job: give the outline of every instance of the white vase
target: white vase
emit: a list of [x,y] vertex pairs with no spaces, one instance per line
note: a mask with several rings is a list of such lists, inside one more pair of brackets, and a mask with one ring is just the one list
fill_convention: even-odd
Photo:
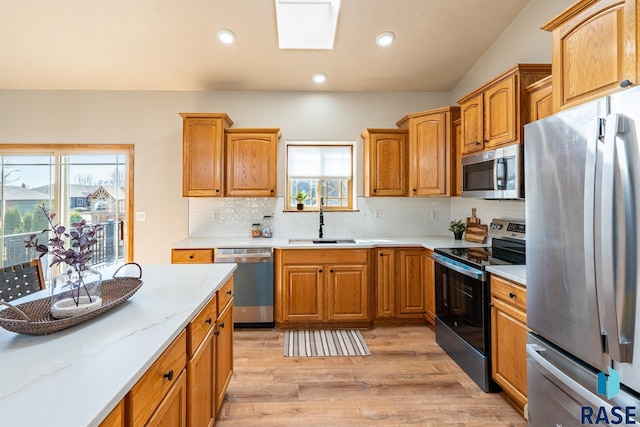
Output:
[[92,270],[86,270],[79,272],[72,270],[57,276],[53,279],[51,301],[51,313],[54,318],[59,319],[63,319],[83,314],[97,309],[102,306],[102,294],[101,290],[102,276],[98,271]]

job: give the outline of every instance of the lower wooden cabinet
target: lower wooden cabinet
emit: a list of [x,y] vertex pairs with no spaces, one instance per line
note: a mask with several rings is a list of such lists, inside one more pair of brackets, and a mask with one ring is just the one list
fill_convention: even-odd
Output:
[[172,264],[181,264],[188,263],[186,264],[201,263],[214,263],[214,254],[213,249],[172,249],[171,258]]
[[527,402],[527,380],[526,347],[528,329],[526,325],[526,288],[516,283],[502,278],[493,274],[491,278],[491,301],[492,357],[492,377],[503,389],[505,395],[522,413]]
[[363,249],[313,250],[276,250],[276,323],[281,326],[320,323],[337,323],[367,326],[371,321],[370,308],[369,250]]
[[435,262],[431,257],[434,251],[426,249],[425,254],[425,312],[427,321],[431,324],[435,326],[435,315],[436,311],[435,306]]
[[426,260],[426,250],[422,248],[380,248],[375,250],[376,268],[376,293],[377,297],[376,310],[376,319],[417,319],[421,320],[425,318],[427,298],[426,293],[426,286],[428,275]]
[[234,284],[232,276],[205,305],[189,324],[152,365],[142,377],[132,388],[124,399],[101,423],[99,427],[136,427],[141,426],[212,427],[215,421],[215,417],[221,406],[233,372],[233,328]]
[[126,425],[125,412],[125,403],[122,399],[117,405],[110,413],[101,423],[99,427],[123,427]]
[[233,313],[234,301],[232,297],[223,309],[218,317],[218,322],[215,333],[216,339],[215,373],[216,413],[220,410],[227,389],[233,373],[233,333],[234,329],[233,320]]
[[163,427],[167,426],[178,427],[187,427],[186,404],[187,400],[186,395],[186,373],[183,371],[178,377],[146,425],[148,427]]

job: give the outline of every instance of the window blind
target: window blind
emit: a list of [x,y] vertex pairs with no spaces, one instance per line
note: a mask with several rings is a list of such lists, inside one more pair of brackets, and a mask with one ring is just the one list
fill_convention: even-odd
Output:
[[287,152],[287,163],[288,179],[351,179],[352,175],[352,146],[301,146],[289,145]]

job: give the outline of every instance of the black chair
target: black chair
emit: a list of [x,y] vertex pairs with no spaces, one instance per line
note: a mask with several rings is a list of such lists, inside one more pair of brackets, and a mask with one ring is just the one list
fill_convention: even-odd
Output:
[[0,301],[10,302],[19,298],[41,290],[45,288],[45,284],[40,259],[29,262],[5,267],[0,269]]

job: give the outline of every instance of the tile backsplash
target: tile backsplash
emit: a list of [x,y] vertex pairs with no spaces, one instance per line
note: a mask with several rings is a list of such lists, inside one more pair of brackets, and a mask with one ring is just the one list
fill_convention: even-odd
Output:
[[[449,221],[453,219],[465,219],[471,215],[471,209],[475,207],[477,216],[484,224],[488,224],[493,218],[524,219],[525,205],[523,201],[498,201],[463,198],[370,198],[358,197],[357,202],[358,212],[325,212],[325,221],[324,233],[325,237],[339,237],[346,236],[362,238],[393,236],[449,235],[447,228]],[[277,198],[189,198],[189,237],[213,237],[236,238],[250,237],[251,225],[262,221],[263,215],[272,215],[274,237],[291,238],[317,237],[319,226],[319,212],[284,212],[284,197]]]

